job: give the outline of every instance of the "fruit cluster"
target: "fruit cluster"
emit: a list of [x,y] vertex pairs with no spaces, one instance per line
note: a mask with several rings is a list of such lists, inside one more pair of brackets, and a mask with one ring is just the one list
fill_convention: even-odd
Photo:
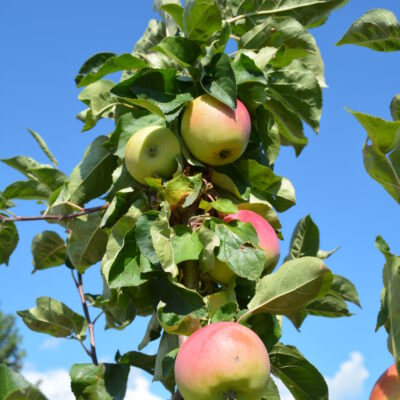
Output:
[[[185,399],[196,400],[222,399],[251,400],[260,400],[265,392],[270,372],[270,364],[267,350],[259,337],[250,329],[238,323],[230,322],[217,322],[198,330],[184,342],[179,351],[175,365],[175,377],[178,388]],[[211,167],[229,164],[238,159],[244,152],[249,141],[251,126],[250,116],[244,104],[238,99],[235,111],[206,93],[193,100],[185,110],[181,122],[181,136],[186,147],[196,159]],[[146,184],[149,177],[171,178],[182,158],[180,141],[171,129],[156,125],[142,128],[133,134],[127,144],[125,152],[125,164],[132,177],[142,184]],[[237,213],[225,215],[223,219],[224,224],[237,220],[252,225],[257,233],[259,246],[265,253],[264,271],[272,271],[279,259],[280,247],[276,233],[269,223],[257,213],[247,210],[241,210]],[[214,267],[208,273],[208,277],[227,289],[235,280],[235,274],[225,262],[216,259]]]

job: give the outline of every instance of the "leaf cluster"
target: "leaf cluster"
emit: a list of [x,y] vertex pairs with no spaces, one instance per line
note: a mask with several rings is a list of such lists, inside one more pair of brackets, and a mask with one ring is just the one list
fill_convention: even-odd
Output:
[[[57,300],[40,296],[35,307],[18,312],[31,330],[85,342],[87,334],[93,335],[93,323],[88,317],[87,304],[105,314],[105,328],[123,330],[138,317],[149,317],[148,325],[138,349],[124,354],[117,353],[113,364],[75,364],[71,369],[72,389],[77,399],[101,399],[124,398],[129,366],[141,368],[163,383],[171,393],[175,393],[174,362],[179,346],[179,336],[188,336],[204,325],[219,321],[235,321],[251,328],[260,336],[270,353],[273,374],[281,379],[297,399],[328,399],[328,389],[321,374],[296,348],[280,343],[282,316],[287,316],[298,329],[308,315],[330,317],[350,316],[346,301],[359,305],[357,291],[347,279],[332,273],[323,261],[333,253],[319,249],[319,229],[309,216],[299,221],[292,236],[289,254],[279,268],[264,270],[265,257],[253,225],[239,222],[224,223],[223,216],[242,210],[251,210],[265,218],[281,238],[279,214],[296,205],[295,191],[291,182],[275,172],[274,165],[282,145],[293,147],[298,156],[309,141],[304,134],[304,123],[318,133],[322,107],[322,90],[325,86],[323,62],[316,41],[308,29],[324,23],[331,11],[344,4],[346,0],[316,0],[260,1],[187,0],[184,7],[175,0],[158,0],[153,4],[161,19],[152,20],[131,54],[99,53],[89,58],[82,66],[75,80],[81,91],[78,98],[88,107],[77,116],[84,122],[83,131],[91,130],[103,117],[116,120],[114,132],[95,138],[85,152],[82,159],[69,176],[59,171],[54,157],[38,134],[33,135],[53,165],[43,165],[28,157],[15,157],[2,161],[26,176],[27,180],[13,183],[1,193],[0,262],[7,263],[19,240],[15,222],[22,219],[11,212],[12,200],[33,199],[46,205],[40,219],[60,225],[64,233],[47,230],[35,236],[32,245],[34,272],[64,265],[80,278],[76,283],[82,296],[81,276],[99,264],[104,289],[99,293],[83,295],[84,317]],[[183,110],[191,100],[205,92],[235,110],[238,98],[245,103],[252,120],[250,143],[240,159],[225,167],[211,168],[194,159],[180,138],[180,123]],[[180,141],[184,158],[171,179],[147,178],[147,185],[141,185],[130,176],[124,164],[124,150],[129,139],[141,128],[155,124],[169,127]],[[237,277],[231,285],[218,284],[208,274],[218,261],[225,264]],[[280,399],[272,377],[263,400]],[[141,352],[149,343],[158,340],[157,354]],[[236,51],[229,55],[224,52],[229,39],[236,42]],[[119,83],[104,78],[114,72],[123,72]],[[88,204],[101,198],[102,206],[88,208]]]

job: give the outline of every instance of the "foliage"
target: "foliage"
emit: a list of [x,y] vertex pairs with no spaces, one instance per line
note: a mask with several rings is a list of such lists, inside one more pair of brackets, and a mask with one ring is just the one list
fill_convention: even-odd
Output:
[[[400,95],[395,95],[390,104],[390,111],[393,121],[388,120],[354,111],[348,110],[360,123],[367,132],[367,139],[364,145],[363,154],[365,168],[369,175],[375,180],[400,204],[400,136],[399,103]],[[391,253],[388,245],[382,237],[378,236],[375,243],[377,248],[381,251],[386,260],[383,272],[383,280],[384,286],[381,296],[381,308],[378,315],[376,330],[384,326],[388,333],[388,348],[394,358],[398,370],[400,373],[400,311],[398,307],[399,301],[398,296],[400,292],[399,280],[400,264],[400,257],[396,256]],[[351,25],[349,29],[337,45],[352,44],[366,47],[379,52],[400,51],[400,24],[393,12],[385,9],[375,9],[367,12]]]
[[[347,0],[269,1],[186,0],[184,8],[177,0],[156,0],[154,7],[162,19],[151,20],[143,36],[136,44],[132,54],[99,53],[89,58],[80,69],[75,81],[82,89],[78,98],[88,107],[77,116],[84,122],[83,131],[91,130],[102,118],[113,118],[116,124],[113,133],[95,138],[69,177],[57,169],[56,160],[39,134],[31,132],[53,165],[41,164],[28,157],[20,156],[1,161],[23,174],[26,179],[11,184],[0,193],[0,263],[7,263],[18,242],[16,222],[26,220],[9,211],[15,199],[39,200],[45,208],[38,218],[61,225],[67,232],[62,236],[50,230],[38,233],[32,243],[34,270],[38,273],[64,264],[71,272],[82,302],[83,316],[55,299],[40,296],[35,307],[18,312],[26,325],[34,331],[79,340],[94,364],[75,364],[70,371],[72,389],[77,399],[123,399],[130,365],[145,370],[174,394],[175,386],[173,367],[179,344],[178,335],[189,335],[205,324],[220,321],[236,321],[250,327],[261,337],[271,354],[272,372],[286,384],[296,399],[328,399],[328,389],[319,371],[294,347],[280,343],[282,315],[287,316],[298,329],[308,315],[331,317],[350,316],[346,301],[359,305],[357,290],[346,278],[333,274],[324,262],[333,253],[319,249],[319,229],[309,215],[301,220],[294,231],[288,256],[275,271],[263,271],[264,255],[253,226],[239,222],[223,223],[223,215],[243,209],[253,211],[265,217],[281,238],[279,214],[296,205],[294,186],[286,177],[280,176],[273,167],[282,146],[292,146],[298,156],[309,141],[303,132],[305,123],[317,133],[322,110],[322,90],[325,86],[323,63],[316,41],[307,29],[322,24],[334,9],[345,4]],[[248,109],[252,122],[250,142],[241,158],[225,167],[211,168],[202,164],[191,155],[181,139],[180,122],[183,110],[192,99],[206,92],[234,110],[238,97]],[[179,139],[184,159],[171,179],[147,178],[145,186],[137,182],[127,173],[124,163],[124,149],[129,138],[142,128],[154,124],[169,127]],[[91,318],[92,307],[105,314],[106,328],[122,330],[138,317],[151,317],[139,349],[123,354],[117,352],[114,364],[98,364],[94,342],[94,324],[101,320]],[[236,282],[228,287],[219,286],[208,274],[217,261],[224,262],[235,273]],[[84,293],[83,279],[87,270],[99,263],[104,285],[102,293]],[[280,398],[271,378],[264,400]],[[157,355],[142,353],[146,345],[159,339]],[[237,43],[236,51],[229,55],[224,52],[229,38]],[[122,78],[118,83],[102,78],[121,70]],[[98,198],[102,201],[100,206],[88,207],[88,203]],[[220,301],[220,293],[226,294],[227,301]]]
[[0,364],[3,364],[11,368],[16,371],[20,370],[21,366],[21,362],[25,354],[20,348],[22,340],[21,336],[19,335],[15,325],[15,316],[6,314],[0,311]]

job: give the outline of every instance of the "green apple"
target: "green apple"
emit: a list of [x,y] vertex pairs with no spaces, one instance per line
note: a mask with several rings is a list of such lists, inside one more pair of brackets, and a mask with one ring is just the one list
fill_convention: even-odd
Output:
[[182,137],[188,149],[197,159],[206,164],[213,166],[225,165],[231,163],[240,157],[246,149],[249,140],[251,129],[251,121],[250,116],[246,108],[242,102],[238,99],[236,111],[206,93],[192,101],[186,109],[183,116],[181,126],[181,131]]
[[179,391],[185,400],[261,400],[265,392],[270,373],[270,364],[268,352],[260,338],[250,329],[235,322],[218,322],[200,329],[190,336],[182,345],[179,350],[174,367],[175,378]]
[[180,144],[178,139],[170,129],[159,126],[147,126],[134,133],[127,143],[125,151],[125,163],[128,170],[134,179],[145,185],[147,177],[153,177],[170,178],[177,169],[177,161],[181,156]]

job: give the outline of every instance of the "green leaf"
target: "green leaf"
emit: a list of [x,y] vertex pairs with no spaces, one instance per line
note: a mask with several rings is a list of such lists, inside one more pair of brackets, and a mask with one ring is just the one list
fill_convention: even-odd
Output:
[[23,320],[26,325],[32,330],[38,332],[45,333],[58,338],[76,336],[79,340],[83,340],[87,327],[87,323],[83,316],[76,313],[64,304],[56,300],[49,297],[39,297],[36,301],[37,306],[28,310],[18,311],[17,313]]
[[153,223],[150,228],[150,233],[154,249],[163,269],[174,277],[178,275],[179,271],[174,259],[174,255],[172,243],[173,231],[169,224],[168,217],[165,213],[160,213],[159,218],[155,221]]
[[201,50],[199,45],[189,39],[182,37],[167,37],[162,40],[157,46],[153,47],[153,50],[158,51],[164,54],[185,67],[192,66],[196,61],[201,54]]
[[135,351],[131,351],[120,355],[118,351],[116,357],[116,361],[120,364],[127,364],[136,368],[139,368],[143,370],[152,375],[154,374],[155,365],[156,359],[156,355],[149,355],[139,352]]
[[114,260],[110,266],[107,278],[110,288],[115,288],[135,286],[138,286],[147,281],[142,277],[142,273],[151,271],[149,260],[143,255],[141,255],[139,248],[137,245],[135,228],[131,228],[125,235],[123,244]]
[[242,203],[237,206],[241,210],[250,210],[255,212],[260,215],[268,221],[275,231],[281,230],[281,224],[278,217],[271,204],[258,198],[252,194],[251,194],[249,199],[249,203]]
[[250,186],[253,194],[257,197],[267,201],[273,205],[277,211],[282,212],[293,206],[296,202],[294,189],[290,181],[283,177],[275,175],[272,169],[257,162],[256,160],[241,160],[229,165],[229,167],[221,168],[221,172],[225,172],[234,181],[236,185],[240,185],[239,189],[244,195]]
[[241,4],[238,13],[238,17],[232,19],[234,23],[236,20],[240,21],[238,26],[243,25],[243,20],[242,16],[250,14],[248,18],[245,19],[247,24],[242,29],[246,28],[246,30],[258,24],[262,23],[265,18],[271,15],[280,16],[289,16],[295,18],[303,25],[309,27],[317,26],[324,22],[333,10],[346,4],[348,0],[310,0],[306,2],[303,0],[283,0],[276,2],[273,0],[261,0],[256,2],[252,0],[244,0]]
[[207,43],[213,34],[221,29],[222,25],[222,17],[219,9],[214,0],[186,0],[183,16],[183,28],[186,37],[200,43]]
[[268,160],[269,164],[273,164],[276,160],[279,154],[280,150],[281,142],[278,129],[277,130],[273,123],[274,121],[272,115],[265,107],[259,106],[256,110],[256,115],[255,124],[257,128],[257,132],[260,140],[262,144],[265,154]]
[[270,63],[274,65],[283,67],[289,64],[296,59],[300,59],[303,64],[313,72],[321,87],[326,87],[324,75],[324,64],[317,44],[314,38],[301,23],[290,17],[269,17],[261,24],[257,25],[240,38],[239,48],[254,50],[258,50],[265,47],[273,47],[280,49]]
[[282,335],[281,323],[279,319],[274,315],[268,314],[258,314],[252,316],[246,320],[245,325],[254,331],[260,338],[262,340],[268,351],[271,351],[272,347],[277,344],[280,339]]
[[147,199],[144,194],[139,192],[135,192],[132,188],[128,188],[120,190],[116,193],[114,198],[108,207],[106,211],[103,216],[100,226],[101,228],[108,227],[112,227],[129,209],[133,205],[139,209],[144,211],[148,209]]
[[[17,228],[13,222],[3,222],[2,223],[0,219],[0,265],[3,264],[8,265],[10,256],[13,252],[17,246],[19,239]],[[4,214],[0,214],[0,216],[5,216]]]
[[41,233],[34,236],[32,243],[32,248],[34,271],[41,270],[61,265],[65,263],[66,255],[66,246],[64,241],[56,232],[50,231],[44,231]]
[[97,81],[103,77],[103,76],[124,70],[135,70],[141,68],[146,67],[147,63],[143,60],[136,57],[130,54],[124,54],[117,56],[113,53],[98,53],[88,59],[79,70],[79,74],[76,76],[75,81],[78,87],[86,86]]
[[226,199],[221,198],[217,200],[210,203],[213,209],[225,214],[237,213],[239,210],[238,206],[231,201],[232,200]]
[[168,203],[172,209],[173,209],[183,204],[188,196],[193,194],[193,185],[191,180],[184,174],[180,174],[175,177],[164,184],[164,188],[162,192],[163,197]]
[[173,229],[174,233],[172,245],[173,245],[174,260],[176,264],[186,261],[191,260],[198,260],[200,254],[203,249],[203,246],[199,238],[199,235],[197,231],[193,231],[185,225],[175,225]]
[[286,262],[279,267],[277,271],[262,278],[257,285],[256,289],[256,293],[248,305],[249,310],[253,314],[266,312],[281,315],[289,315],[294,314],[312,301],[323,296],[329,289],[331,285],[333,277],[331,272],[320,259],[312,257],[303,257],[303,258],[291,260]]
[[17,156],[12,158],[6,159],[1,159],[1,161],[10,167],[20,172],[30,179],[36,179],[36,176],[32,172],[34,169],[47,166],[50,167],[50,165],[41,164],[29,157],[23,156]]
[[361,17],[354,22],[346,33],[336,45],[353,44],[366,47],[376,51],[384,51],[382,52],[396,51],[400,50],[400,25],[396,17],[392,11],[384,9],[374,9],[368,11]]
[[[154,19],[151,19],[142,37],[137,41],[132,54],[143,59],[153,68],[159,68],[178,67],[178,65],[172,60],[161,53],[151,51],[150,49],[158,44],[161,40],[167,36],[167,27],[165,23]],[[121,81],[125,80],[132,74],[129,72],[125,72],[122,76]]]
[[28,131],[36,141],[42,150],[48,158],[53,164],[56,169],[58,165],[58,163],[56,159],[49,149],[46,143],[39,133],[36,132],[30,129],[27,129]]
[[317,226],[312,219],[310,215],[300,220],[297,224],[292,235],[288,256],[285,259],[286,262],[292,259],[299,258],[307,256],[316,257],[319,249],[319,230]]
[[328,400],[328,387],[323,377],[313,365],[308,361],[304,357],[294,346],[286,346],[278,342],[269,353],[273,373],[282,381],[292,394],[296,400]]
[[73,265],[80,273],[84,273],[86,269],[100,261],[105,251],[107,240],[107,234],[100,228],[101,216],[96,213],[94,213],[71,220],[68,225],[71,233],[67,240],[67,254]]
[[162,288],[158,285],[159,289],[165,292],[160,295],[165,299],[159,303],[157,309],[157,316],[160,324],[166,333],[179,335],[190,335],[199,329],[201,319],[205,319],[207,315],[207,308],[202,296],[195,291],[188,289],[183,285],[176,283],[171,283],[164,288]]
[[382,152],[386,154],[393,150],[396,147],[400,145],[400,121],[387,121],[380,118],[347,109],[360,123],[365,129],[373,144]]
[[229,268],[237,275],[251,280],[255,280],[260,277],[265,265],[265,255],[264,251],[258,248],[258,236],[253,226],[248,223],[235,222],[229,225],[223,224],[217,224],[215,231],[219,238],[221,244],[217,256],[218,259],[228,264]]
[[7,186],[2,195],[7,199],[37,200],[47,200],[51,192],[47,185],[37,181],[31,180],[27,181],[17,181]]
[[113,112],[113,109],[117,101],[110,96],[110,91],[115,85],[115,83],[109,80],[99,80],[89,85],[79,94],[78,99],[91,108],[85,113],[84,121],[85,119],[85,124],[82,130],[85,131],[92,129],[96,125],[98,120],[104,115],[109,112]]
[[313,73],[298,60],[294,60],[292,63],[285,67],[269,72],[267,77],[269,84],[268,91],[274,99],[280,102],[290,111],[299,117],[312,127],[315,132],[319,132],[319,123],[322,111],[322,94],[321,89]]
[[300,118],[294,113],[288,110],[283,104],[276,100],[270,99],[265,102],[264,106],[272,115],[276,123],[280,137],[281,143],[283,145],[290,145],[294,147],[297,157],[301,153],[303,149],[308,143],[308,139],[304,136],[303,125]]
[[272,376],[270,376],[267,383],[267,387],[266,389],[263,397],[262,400],[281,400],[281,398],[277,387],[273,379],[272,380]]
[[267,83],[266,79],[263,73],[260,69],[255,63],[249,56],[242,52],[238,52],[232,64],[232,68],[234,72],[237,85],[248,83],[260,83],[266,85]]
[[70,196],[70,201],[79,205],[83,205],[89,201],[100,196],[111,186],[112,180],[112,173],[117,166],[117,158],[109,150],[104,148],[103,144],[109,139],[105,136],[99,136],[92,142],[86,150],[82,160],[73,170],[69,180],[68,189]]
[[345,300],[351,302],[361,308],[361,305],[359,300],[359,296],[356,288],[352,282],[346,278],[342,276],[334,274],[333,277],[333,281],[331,286],[331,290],[338,294]]
[[390,110],[392,118],[395,121],[400,121],[400,94],[399,94],[395,96],[394,96],[391,102],[390,106]]
[[391,153],[389,159],[377,148],[373,145],[365,144],[363,148],[363,157],[365,169],[371,177],[375,180],[400,204],[400,163],[399,154],[400,150],[398,149]]
[[[386,260],[383,271],[383,277],[386,299],[385,299],[387,314],[390,321],[389,342],[391,351],[398,369],[400,368],[400,257],[393,255],[386,244],[386,249],[382,252]],[[377,248],[382,250],[382,245],[378,244],[384,240],[378,236],[377,241]]]
[[137,313],[133,300],[128,291],[124,289],[111,289],[104,283],[104,276],[103,279],[103,292],[101,296],[94,297],[86,293],[86,298],[90,301],[92,306],[100,308],[104,311],[106,322],[105,329],[111,329],[122,330],[128,326],[134,319]]
[[185,89],[176,77],[176,69],[168,68],[162,69],[149,69],[141,70],[131,77],[123,81],[112,88],[111,92],[117,96],[124,98],[144,100],[151,102],[157,106],[166,114],[170,113],[183,106],[184,103],[192,100],[193,98],[191,94],[183,90]]
[[161,10],[162,10],[171,16],[179,27],[183,30],[183,17],[184,9],[178,4],[173,3],[169,3],[161,6]]
[[158,347],[154,376],[153,381],[161,381],[166,388],[173,394],[175,387],[175,383],[173,365],[174,364],[169,361],[173,361],[176,356],[179,347],[177,335],[171,335],[165,332],[164,332],[160,341],[159,348]]
[[228,56],[224,53],[216,53],[209,64],[204,67],[204,74],[201,81],[203,87],[206,92],[231,108],[236,110],[237,98],[235,75]]
[[130,368],[129,365],[119,364],[104,364],[102,363],[97,366],[92,364],[75,364],[70,368],[71,388],[77,400],[123,400],[125,396],[128,377]]
[[158,321],[157,314],[154,312],[152,315],[151,319],[150,319],[144,336],[142,340],[138,346],[138,349],[141,350],[147,346],[150,342],[158,339],[161,335],[161,329],[162,329]]
[[0,400],[46,400],[46,397],[36,387],[31,384],[21,375],[8,368],[5,364],[0,364]]
[[122,248],[123,244],[124,238],[127,232],[134,227],[136,222],[142,214],[140,210],[133,205],[129,209],[125,215],[120,218],[116,224],[112,228],[108,240],[106,248],[105,253],[102,260],[101,267],[102,274],[105,278],[107,282],[111,267]]

